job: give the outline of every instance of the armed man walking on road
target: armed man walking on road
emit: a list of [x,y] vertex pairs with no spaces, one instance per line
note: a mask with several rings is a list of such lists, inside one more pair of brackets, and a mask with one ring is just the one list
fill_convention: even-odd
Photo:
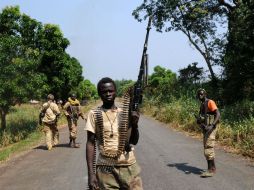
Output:
[[83,120],[84,118],[84,116],[81,110],[81,108],[79,100],[77,100],[76,95],[77,94],[72,93],[68,100],[63,107],[65,116],[66,116],[68,124],[70,134],[69,139],[70,139],[69,144],[69,146],[75,148],[79,148],[80,146],[76,143],[77,133],[77,122],[80,116]]
[[45,134],[46,145],[47,145],[48,150],[51,150],[53,146],[57,145],[59,142],[59,133],[57,127],[57,120],[60,115],[60,112],[58,107],[56,103],[54,103],[54,96],[51,94],[50,93],[47,97],[48,101],[45,103],[43,105],[40,112],[40,124],[43,124],[44,128],[43,130]]
[[215,153],[214,149],[215,143],[215,139],[217,128],[217,126],[219,122],[220,117],[220,113],[215,102],[212,100],[207,98],[207,94],[205,90],[203,89],[198,89],[197,93],[197,97],[200,101],[201,103],[200,108],[199,115],[197,118],[197,123],[199,124],[203,131],[204,154],[207,161],[208,166],[208,170],[202,173],[200,177],[211,177],[216,173],[215,160]]
[[[138,140],[138,134],[133,134],[138,132],[138,126],[139,112],[129,112],[129,97],[125,96],[123,103],[123,108],[120,108],[115,105],[116,89],[115,82],[110,78],[101,78],[97,85],[98,93],[103,103],[102,105],[95,109],[91,110],[88,114],[87,122],[85,128],[87,131],[86,155],[88,171],[88,182],[90,190],[99,189],[105,189],[109,190],[113,189],[130,190],[128,189],[142,190],[142,182],[139,176],[140,172],[140,168],[136,161],[134,154],[134,148],[126,149],[126,144],[136,144]],[[131,140],[127,143],[127,133],[129,124],[130,126],[131,124],[133,136],[130,137]],[[99,149],[98,159],[96,164],[96,142]],[[96,172],[95,169],[95,164],[96,166]]]

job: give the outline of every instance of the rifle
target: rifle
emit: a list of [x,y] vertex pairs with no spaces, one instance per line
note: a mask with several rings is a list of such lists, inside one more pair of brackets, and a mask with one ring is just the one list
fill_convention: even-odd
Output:
[[149,18],[145,40],[142,56],[140,68],[138,78],[135,84],[134,83],[133,98],[132,106],[131,110],[134,111],[138,111],[139,107],[139,103],[140,105],[142,102],[142,95],[143,89],[147,86],[148,82],[148,54],[146,53],[147,51],[148,44],[149,32],[151,28],[151,23],[152,17],[150,16]]
[[194,115],[196,119],[197,123],[200,127],[204,136],[204,142],[206,142],[209,136],[212,132],[213,131],[212,127],[210,130],[207,130],[207,125],[205,123],[205,117],[202,117],[199,113],[198,117],[195,113]]
[[[142,94],[145,87],[147,86],[148,82],[148,57],[147,50],[148,44],[149,32],[151,28],[151,22],[152,18],[150,15],[148,22],[147,30],[143,50],[141,61],[138,78],[134,85],[134,87],[132,93],[133,93],[131,99],[132,97],[130,108],[130,112],[133,111],[137,111],[139,110],[139,106],[142,102]],[[131,149],[130,143],[136,145],[139,139],[139,132],[137,128],[136,127],[134,131],[130,125],[127,134],[127,142],[125,146],[125,149],[128,153]]]

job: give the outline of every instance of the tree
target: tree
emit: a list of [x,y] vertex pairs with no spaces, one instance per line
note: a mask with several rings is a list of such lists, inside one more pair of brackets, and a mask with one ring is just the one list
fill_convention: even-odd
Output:
[[10,109],[10,107],[27,100],[28,98],[40,93],[44,89],[42,88],[38,89],[38,86],[42,86],[45,80],[45,76],[41,73],[37,73],[36,70],[38,67],[38,58],[39,54],[37,50],[31,48],[23,44],[20,32],[20,26],[19,24],[22,18],[17,7],[7,8],[0,14],[0,23],[1,27],[0,34],[0,68],[1,66],[0,83],[1,88],[0,91],[0,105],[1,127],[4,130],[6,127],[6,116]]
[[213,70],[213,65],[220,64],[221,58],[224,53],[224,48],[226,41],[226,36],[224,32],[220,32],[216,29],[218,25],[224,26],[224,25],[227,20],[227,16],[226,18],[227,11],[224,4],[227,4],[222,0],[212,0],[210,1],[202,0],[145,0],[142,4],[133,11],[133,15],[140,21],[142,20],[142,14],[144,14],[143,19],[150,15],[154,16],[153,17],[153,23],[157,30],[161,32],[164,28],[166,32],[174,30],[183,32],[187,37],[189,41],[198,51],[203,57],[207,64],[208,68],[210,72],[211,78],[215,86],[217,85],[217,79]]
[[18,103],[23,103],[30,99],[40,98],[49,93],[53,93],[58,98],[67,98],[70,91],[77,88],[81,81],[83,81],[82,68],[78,60],[72,57],[65,51],[69,44],[69,41],[63,35],[58,26],[50,24],[43,25],[39,22],[25,14],[21,14],[18,6],[14,7],[6,7],[0,14],[0,65],[1,69],[0,78],[0,107],[1,125],[4,130],[6,127],[6,115],[11,107]]
[[66,53],[66,48],[68,47],[69,43],[68,39],[64,38],[62,33],[60,29],[57,25],[50,24],[46,24],[38,35],[39,37],[37,42],[37,46],[39,49],[41,54],[40,55],[41,59],[40,64],[38,71],[46,75],[47,77],[47,84],[50,84],[48,92],[54,93],[58,99],[67,99],[69,92],[76,88],[83,79],[82,72],[82,67],[77,59],[70,57],[70,55]]
[[179,70],[179,73],[180,75],[178,79],[180,83],[186,85],[190,85],[198,83],[202,80],[204,71],[202,67],[197,67],[198,62],[193,62],[195,63],[190,64],[185,68]]
[[121,80],[115,80],[117,91],[117,96],[119,97],[123,96],[123,95],[127,90],[128,88],[134,85],[134,81],[130,80],[123,79]]
[[161,101],[165,101],[168,100],[173,93],[174,91],[174,85],[176,82],[176,74],[174,73],[170,70],[168,70],[160,66],[156,66],[155,68],[154,66],[154,72],[149,76],[149,80],[148,85],[149,83],[149,89],[148,91],[158,97]]
[[254,5],[254,1],[239,1],[235,2],[235,6],[229,7],[229,31],[228,42],[224,59],[225,63],[225,77],[224,86],[225,90],[224,92],[224,96],[226,103],[233,103],[245,99],[254,100],[254,43],[253,45],[254,37],[254,11],[253,13]]
[[85,100],[97,99],[98,97],[97,90],[94,84],[93,84],[88,80],[84,80],[80,82],[77,88],[78,89],[74,89],[75,92],[77,92],[77,95],[80,99]]

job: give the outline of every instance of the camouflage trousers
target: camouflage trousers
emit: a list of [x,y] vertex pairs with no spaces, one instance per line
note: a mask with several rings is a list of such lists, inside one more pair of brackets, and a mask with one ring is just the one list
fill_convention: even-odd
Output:
[[68,126],[69,130],[69,135],[70,133],[69,138],[72,139],[76,139],[77,137],[77,120],[72,120],[71,118],[67,117]]
[[136,162],[135,164],[128,166],[116,166],[111,169],[113,170],[108,171],[104,171],[102,168],[106,166],[97,166],[97,177],[99,184],[100,190],[111,190],[115,189],[124,190],[143,190],[141,177],[139,176],[140,172],[140,168],[138,164]]
[[55,124],[48,124],[44,123],[44,129],[43,129],[45,136],[46,145],[48,149],[49,149],[53,148],[51,147],[58,144],[59,142],[59,132],[57,128],[57,125]]
[[208,137],[207,139],[205,136],[203,137],[204,151],[204,155],[207,161],[208,160],[214,160],[215,156],[214,145],[215,147],[215,139],[218,126],[211,132],[211,133]]

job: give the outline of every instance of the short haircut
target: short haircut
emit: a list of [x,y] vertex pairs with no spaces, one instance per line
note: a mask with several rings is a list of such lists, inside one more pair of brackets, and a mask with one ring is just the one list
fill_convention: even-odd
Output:
[[206,96],[207,93],[206,90],[202,88],[200,88],[197,90],[197,94],[199,94],[202,90]]
[[100,96],[100,91],[99,93],[100,87],[101,85],[107,83],[111,83],[115,86],[114,87],[116,91],[116,85],[114,81],[113,79],[112,81],[112,79],[108,77],[105,77],[101,79],[100,80],[97,84],[97,91]]
[[47,99],[50,100],[54,100],[54,95],[52,94],[48,94]]

